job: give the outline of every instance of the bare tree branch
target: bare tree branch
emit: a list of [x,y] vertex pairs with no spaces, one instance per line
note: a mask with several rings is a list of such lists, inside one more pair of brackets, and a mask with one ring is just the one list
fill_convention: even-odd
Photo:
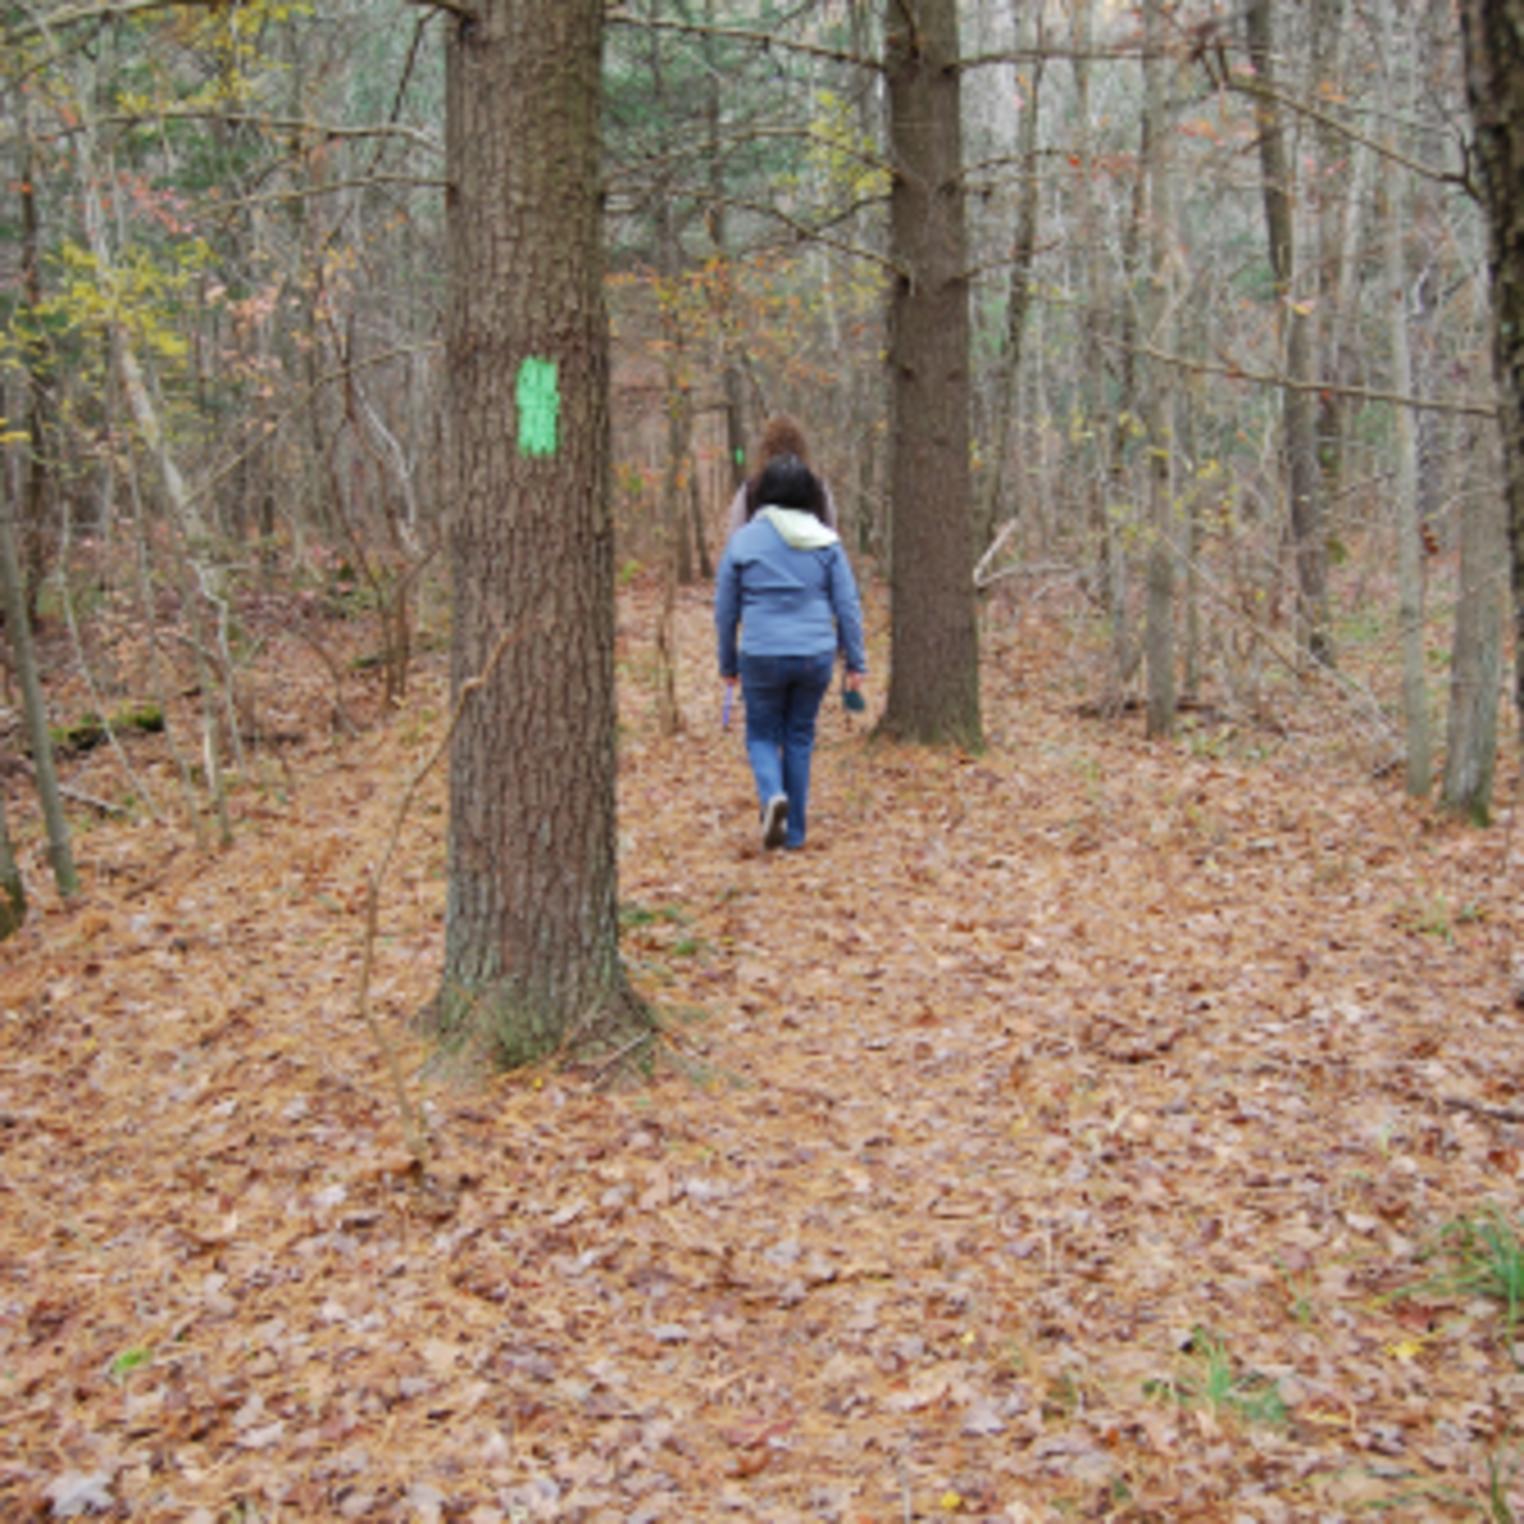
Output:
[[[961,71],[1000,65],[1030,65],[1049,61],[1140,62],[1148,55],[1142,43],[1134,41],[1107,47],[1081,49],[1061,44],[1047,44],[1025,48],[1017,48],[973,55],[959,59],[955,66]],[[1176,50],[1168,50],[1172,57]]]
[[[781,141],[799,142],[838,153],[859,163],[868,169],[888,172],[893,168],[890,161],[870,148],[842,140],[814,127],[767,127],[745,126],[731,133],[724,133],[704,142],[690,142],[668,152],[628,158],[624,162],[642,171],[670,170],[692,161],[704,165],[716,147],[730,149],[754,143]],[[609,178],[617,184],[617,173]]]
[[446,189],[449,183],[446,179],[400,174],[373,174],[308,186],[254,193],[227,200],[216,199],[209,203],[215,212],[224,214],[257,206],[317,198],[336,191],[387,186],[399,186],[411,189]]
[[[778,223],[795,233],[797,242],[812,242],[835,250],[849,257],[875,264],[895,275],[903,275],[901,268],[881,253],[832,237],[827,230],[831,226],[848,220],[862,208],[882,204],[887,196],[871,196],[834,211],[826,221],[813,225],[800,219],[772,204],[731,196],[718,197],[696,192],[693,199],[700,206],[719,205],[753,213]],[[629,208],[612,207],[611,215],[629,213]]]
[[[1475,399],[1457,399],[1427,398],[1376,389],[1351,386],[1325,380],[1299,381],[1281,373],[1260,371],[1230,362],[1213,362],[1167,353],[1145,343],[1132,346],[1136,352],[1183,370],[1220,376],[1233,380],[1319,394],[1330,394],[1364,402],[1384,404],[1455,415],[1496,418],[1496,404]],[[1123,347],[1103,340],[1112,349]]]
[[1221,81],[1214,80],[1221,88],[1281,106],[1324,127],[1382,159],[1405,168],[1421,178],[1440,184],[1456,185],[1470,193],[1472,188],[1466,175],[1456,170],[1438,169],[1402,152],[1391,143],[1370,137],[1327,111],[1247,74],[1229,71]]
[[65,29],[92,22],[103,23],[166,10],[217,10],[224,0],[100,0],[99,4],[62,6],[51,14],[41,15],[34,14],[27,19],[6,28],[2,38],[5,45],[13,45],[27,39],[42,35],[51,29]]
[[606,23],[650,30],[667,31],[746,43],[767,51],[791,52],[875,71],[882,71],[882,61],[849,51],[796,40],[768,32],[736,27],[714,26],[668,19],[645,18],[624,10],[614,9],[606,14]]
[[[396,137],[440,156],[444,152],[442,144],[419,129],[395,123],[348,126],[296,118],[192,108],[171,108],[143,114],[105,113],[95,118],[96,125],[132,126],[173,120],[221,122],[230,125],[252,125],[272,132],[305,134],[320,142]],[[56,142],[80,130],[75,126],[63,128],[39,140]]]

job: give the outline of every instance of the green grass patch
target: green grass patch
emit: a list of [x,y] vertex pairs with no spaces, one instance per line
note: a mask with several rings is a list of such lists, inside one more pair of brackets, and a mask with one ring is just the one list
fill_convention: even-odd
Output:
[[146,1347],[134,1346],[122,1351],[110,1362],[109,1373],[114,1380],[123,1380],[133,1371],[149,1363],[152,1357],[152,1351]]
[[652,926],[664,923],[682,926],[688,923],[689,915],[682,907],[673,905],[651,907],[632,901],[621,905],[619,909],[619,920],[621,928],[628,929]]
[[1429,1296],[1494,1300],[1502,1311],[1504,1340],[1512,1350],[1524,1310],[1524,1243],[1519,1226],[1494,1204],[1476,1216],[1456,1219],[1442,1227],[1432,1256],[1440,1266],[1430,1277],[1392,1293],[1392,1298]]
[[1274,1381],[1258,1373],[1241,1371],[1220,1336],[1198,1325],[1185,1344],[1177,1371],[1171,1377],[1144,1382],[1144,1395],[1161,1402],[1172,1402],[1184,1407],[1204,1409],[1219,1418],[1231,1416],[1247,1423],[1285,1424],[1289,1410]]

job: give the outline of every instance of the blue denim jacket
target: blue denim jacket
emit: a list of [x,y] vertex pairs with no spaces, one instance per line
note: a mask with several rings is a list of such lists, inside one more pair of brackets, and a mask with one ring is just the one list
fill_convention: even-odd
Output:
[[793,548],[767,517],[755,517],[730,538],[717,575],[715,613],[720,674],[726,679],[738,675],[738,628],[748,655],[816,655],[843,651],[848,670],[858,674],[867,671],[861,607],[853,574],[839,540],[817,548]]

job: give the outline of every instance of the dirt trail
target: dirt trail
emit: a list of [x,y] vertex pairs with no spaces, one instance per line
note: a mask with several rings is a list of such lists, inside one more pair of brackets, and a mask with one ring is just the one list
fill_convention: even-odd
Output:
[[[990,642],[990,751],[973,759],[874,744],[833,703],[822,727],[809,850],[761,854],[737,735],[720,733],[702,601],[682,609],[684,736],[652,735],[638,679],[645,610],[627,606],[621,822],[628,955],[639,984],[668,1013],[674,1056],[645,1088],[598,1094],[551,1072],[464,1089],[422,1085],[449,1205],[414,1193],[379,1061],[354,1013],[363,876],[429,726],[406,716],[304,773],[298,793],[257,806],[232,853],[211,859],[145,830],[91,833],[86,902],[38,917],[1,971],[0,1514],[99,1511],[140,1518],[1183,1519],[1475,1518],[1496,1494],[1524,1507],[1524,1388],[1491,1298],[1379,1295],[1424,1280],[1439,1229],[1496,1202],[1520,1221],[1524,1043],[1507,982],[1524,882],[1512,833],[1438,829],[1390,787],[1310,768],[1306,750],[1235,762],[1226,743],[1147,748],[1128,727],[1079,719],[1057,627],[1034,622]],[[443,896],[440,788],[410,820],[385,911],[378,1000],[415,1064],[404,1017],[432,992]]]

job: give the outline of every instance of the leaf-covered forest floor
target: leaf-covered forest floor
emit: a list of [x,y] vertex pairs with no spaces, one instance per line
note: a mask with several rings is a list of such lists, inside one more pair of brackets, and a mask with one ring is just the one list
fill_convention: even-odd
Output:
[[[671,1035],[646,1082],[598,1087],[551,1067],[471,1085],[429,1079],[410,1017],[435,991],[444,913],[443,775],[431,774],[404,825],[381,907],[374,999],[429,1120],[435,1192],[416,1190],[382,1056],[357,1013],[366,881],[445,714],[441,657],[427,656],[400,711],[347,740],[329,735],[330,674],[298,643],[252,685],[283,750],[256,753],[235,797],[236,844],[203,852],[182,827],[74,816],[85,892],[61,907],[45,881],[24,779],[5,776],[13,836],[25,847],[35,911],[0,961],[0,1515],[209,1520],[1048,1520],[1510,1519],[1524,1504],[1524,1335],[1484,1272],[1489,1242],[1504,1293],[1521,1222],[1524,1020],[1513,996],[1524,865],[1511,749],[1491,830],[1446,825],[1368,769],[1330,691],[1280,686],[1268,728],[1196,723],[1177,743],[1146,744],[1138,716],[1085,717],[1101,655],[1057,598],[994,612],[986,640],[987,751],[973,758],[876,742],[833,701],[823,718],[808,850],[762,854],[737,730],[721,732],[704,594],[680,607],[682,735],[658,736],[651,693],[653,594],[621,595],[621,883],[629,964]],[[97,795],[122,791],[105,748],[66,764],[67,780]],[[133,758],[172,795],[154,737],[133,737]]]

